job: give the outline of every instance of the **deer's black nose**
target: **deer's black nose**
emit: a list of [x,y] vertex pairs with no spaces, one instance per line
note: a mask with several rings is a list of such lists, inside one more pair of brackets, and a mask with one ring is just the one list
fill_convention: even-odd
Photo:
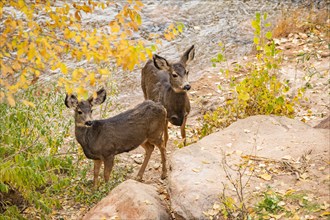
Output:
[[93,121],[86,121],[85,124],[87,126],[92,126],[93,125]]
[[184,90],[188,90],[186,91],[190,90],[191,86],[188,84],[184,86]]
[[181,126],[183,122],[183,118],[180,118],[176,115],[172,115],[169,120],[172,124],[177,126]]

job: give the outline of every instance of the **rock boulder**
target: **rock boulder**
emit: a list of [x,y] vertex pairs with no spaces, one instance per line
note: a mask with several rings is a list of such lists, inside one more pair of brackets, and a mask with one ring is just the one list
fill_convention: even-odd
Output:
[[[219,196],[223,189],[223,183],[227,182],[225,173],[223,167],[223,158],[230,152],[235,152],[240,155],[252,155],[279,160],[283,158],[299,158],[306,152],[313,151],[311,156],[322,157],[319,155],[328,155],[330,146],[329,141],[329,134],[328,130],[312,128],[302,122],[284,117],[270,116],[253,116],[236,122],[222,131],[209,135],[198,142],[174,152],[169,160],[170,170],[168,179],[169,183],[168,189],[171,202],[171,207],[177,219],[208,219],[205,213],[216,201],[219,201]],[[259,178],[254,179],[249,180],[256,183],[264,182]],[[266,185],[269,182],[264,181]],[[294,174],[292,179],[295,180]]]
[[160,199],[156,190],[153,186],[144,184],[133,180],[127,180],[112,190],[108,196],[104,198],[83,217],[83,220],[109,219],[142,220],[147,220],[151,219],[156,220],[163,220],[170,219],[170,215],[167,213],[164,202],[160,200]]

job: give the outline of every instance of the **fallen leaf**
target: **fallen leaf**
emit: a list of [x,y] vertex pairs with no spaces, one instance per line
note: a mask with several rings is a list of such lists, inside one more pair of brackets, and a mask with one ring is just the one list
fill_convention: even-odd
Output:
[[272,178],[272,176],[266,173],[259,175],[259,177],[267,181],[271,180]]
[[304,180],[305,180],[310,177],[309,176],[307,173],[302,173],[304,174],[300,175],[300,178]]
[[328,211],[324,212],[319,216],[330,216],[330,212]]
[[197,173],[200,172],[200,169],[195,168],[191,170],[195,172]]
[[273,214],[269,214],[270,217],[273,217],[270,219],[280,219],[287,213],[282,213],[277,215]]
[[321,171],[325,170],[327,168],[323,167],[319,167],[318,170]]
[[290,195],[296,191],[293,189],[288,189],[285,193],[286,196]]

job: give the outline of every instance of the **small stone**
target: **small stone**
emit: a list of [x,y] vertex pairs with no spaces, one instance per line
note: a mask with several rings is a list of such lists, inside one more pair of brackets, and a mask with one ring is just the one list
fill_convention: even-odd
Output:
[[194,28],[193,26],[194,30],[199,31],[202,29],[198,26],[194,26]]
[[153,166],[154,169],[157,170],[159,169],[160,165],[159,163],[155,163]]
[[134,162],[140,165],[141,164],[143,163],[142,159],[140,158],[134,158]]

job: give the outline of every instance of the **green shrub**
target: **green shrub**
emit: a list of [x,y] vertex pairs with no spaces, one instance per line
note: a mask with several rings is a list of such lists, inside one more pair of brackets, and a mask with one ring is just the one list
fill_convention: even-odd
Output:
[[[234,77],[230,78],[230,84],[233,97],[227,100],[224,106],[218,107],[215,111],[206,113],[203,118],[203,127],[199,132],[201,137],[213,132],[217,128],[223,128],[229,125],[238,119],[254,115],[270,115],[270,114],[286,116],[292,118],[295,114],[295,106],[298,99],[303,94],[303,90],[299,90],[297,94],[291,98],[286,95],[289,89],[288,82],[279,80],[279,69],[282,63],[280,51],[276,49],[275,45],[272,39],[272,33],[269,31],[265,32],[264,29],[271,26],[270,22],[266,24],[267,14],[261,15],[257,12],[255,20],[252,21],[252,26],[254,30],[255,61],[236,67],[239,72],[242,68],[248,71],[243,79],[238,79]],[[213,64],[225,61],[224,55],[221,53],[216,57],[211,60]],[[228,76],[230,75],[230,69],[220,70]],[[224,51],[223,46],[221,51]]]
[[10,201],[6,201],[7,194],[20,194],[24,199],[26,203],[47,214],[51,212],[51,207],[59,201],[45,198],[41,195],[46,192],[54,192],[69,184],[68,178],[60,178],[59,173],[68,172],[73,167],[72,157],[64,155],[58,156],[57,154],[68,134],[72,121],[66,118],[61,114],[64,108],[63,101],[63,97],[56,93],[54,88],[46,89],[31,87],[25,93],[20,95],[19,98],[23,102],[17,102],[15,107],[11,107],[5,103],[0,103],[0,111],[1,117],[0,156],[1,160],[0,169],[0,193],[4,201],[1,201],[1,209],[7,211],[3,214],[13,213],[18,208]]
[[[78,204],[87,208],[102,199],[113,188],[125,179],[131,167],[115,167],[112,173],[112,177],[108,184],[104,184],[98,189],[94,189],[88,175],[92,169],[93,162],[84,156],[80,146],[76,143],[73,131],[74,127],[72,113],[64,106],[64,94],[59,93],[56,86],[39,86],[31,86],[27,91],[18,95],[16,105],[12,107],[5,103],[0,103],[0,124],[1,128],[0,143],[0,219],[24,219],[39,218],[48,219],[63,208],[63,204],[71,206]],[[27,207],[28,211],[23,212]]]

